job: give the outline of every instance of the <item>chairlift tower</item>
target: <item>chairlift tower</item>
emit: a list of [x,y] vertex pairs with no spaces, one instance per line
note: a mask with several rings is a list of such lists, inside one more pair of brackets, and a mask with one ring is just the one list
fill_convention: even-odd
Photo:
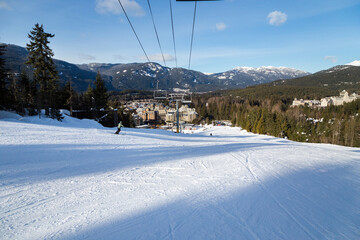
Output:
[[179,102],[186,104],[190,104],[192,101],[192,97],[190,92],[188,91],[189,92],[184,92],[170,93],[169,95],[169,99],[176,102],[176,132],[179,133]]
[[175,92],[167,94],[167,91],[165,90],[160,90],[159,91],[158,86],[159,81],[157,81],[157,89],[155,90],[154,91],[154,99],[157,100],[168,100],[171,102],[176,102],[176,132],[179,133],[179,103],[188,104],[192,103],[192,95],[190,91],[189,90],[185,90],[180,92]]

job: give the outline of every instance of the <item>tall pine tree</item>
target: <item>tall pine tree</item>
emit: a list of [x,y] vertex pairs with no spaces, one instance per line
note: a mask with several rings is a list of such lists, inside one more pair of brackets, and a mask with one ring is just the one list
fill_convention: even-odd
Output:
[[95,109],[99,110],[102,108],[106,109],[105,108],[107,107],[108,95],[104,80],[103,81],[100,74],[98,71],[96,78],[95,84],[95,88],[93,90],[93,95],[95,103]]
[[69,109],[71,117],[72,116],[73,110],[74,100],[74,96],[76,93],[72,88],[71,81],[68,81],[65,85],[66,105]]
[[34,75],[34,79],[37,84],[38,88],[37,103],[39,109],[45,108],[45,114],[53,118],[61,119],[60,114],[57,108],[56,103],[56,93],[58,89],[58,74],[54,63],[52,58],[54,54],[52,50],[48,47],[49,42],[49,38],[52,38],[56,35],[45,32],[43,26],[37,23],[33,29],[28,35],[30,42],[26,47],[29,52],[28,61],[25,63],[33,67]]

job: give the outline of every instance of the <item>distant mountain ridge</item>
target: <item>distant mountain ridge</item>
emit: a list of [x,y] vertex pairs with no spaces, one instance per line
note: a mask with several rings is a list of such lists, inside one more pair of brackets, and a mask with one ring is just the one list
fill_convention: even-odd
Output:
[[248,67],[237,67],[231,70],[222,73],[218,73],[210,75],[219,79],[223,79],[225,85],[247,86],[256,85],[251,83],[261,84],[270,82],[281,79],[289,79],[296,78],[304,76],[311,74],[310,73],[290,68],[284,67],[263,66],[258,68]]
[[303,77],[285,80],[279,80],[264,84],[253,86],[247,88],[230,90],[219,92],[219,94],[238,96],[238,97],[250,99],[265,99],[274,98],[291,101],[295,98],[301,99],[318,99],[330,96],[337,96],[341,90],[345,90],[351,93],[355,92],[360,94],[360,66],[348,65],[339,65],[326,70],[320,71],[316,73],[309,75]]
[[258,68],[244,67],[238,67],[232,70],[226,72],[210,74],[181,68],[168,68],[156,63],[141,63],[119,64],[111,64],[92,63],[79,65],[77,66],[84,70],[99,72],[104,75],[111,76],[113,86],[118,89],[124,88],[133,88],[135,85],[144,89],[154,89],[157,83],[156,80],[159,80],[159,87],[167,90],[173,88],[189,88],[196,91],[207,91],[237,88],[243,88],[248,86],[271,82],[280,79],[289,79],[309,75],[310,73],[290,68],[282,67],[262,67]]
[[[97,72],[100,72],[109,90],[114,90],[116,91],[129,89],[140,90],[155,90],[158,85],[160,89],[169,90],[173,88],[186,88],[196,92],[203,92],[239,88],[270,82],[281,79],[288,79],[305,76],[311,74],[306,72],[294,69],[283,67],[262,67],[258,68],[244,67],[238,67],[222,73],[207,74],[197,71],[180,68],[173,68],[165,67],[157,63],[143,63],[113,64],[99,63],[81,64],[77,65],[54,59],[62,84],[63,82],[71,80],[75,88],[79,91],[85,91],[89,85],[94,82]],[[28,73],[31,73],[30,67],[23,64],[27,59],[28,52],[25,48],[10,44],[6,44],[7,50],[4,55],[7,68],[14,72],[21,73],[21,69],[25,69]]]
[[346,65],[339,65],[329,69],[317,72],[311,75],[306,76],[289,80],[275,81],[271,84],[275,85],[294,86],[307,87],[316,87],[325,88],[338,91],[345,89],[349,89],[349,91],[355,91],[360,90],[360,66]]

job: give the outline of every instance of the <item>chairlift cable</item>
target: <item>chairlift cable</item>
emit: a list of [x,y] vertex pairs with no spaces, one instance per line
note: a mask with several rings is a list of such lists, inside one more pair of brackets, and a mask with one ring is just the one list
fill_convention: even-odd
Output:
[[188,69],[190,70],[191,57],[192,53],[193,38],[194,34],[195,21],[196,17],[197,1],[195,1],[195,6],[194,11],[193,22],[192,31],[191,42],[190,49],[189,60]]
[[151,7],[150,2],[151,1],[147,0],[148,5],[152,20],[154,29],[157,39],[158,43],[162,56],[165,67],[166,66],[166,62],[164,56],[160,42],[158,34],[155,23]]
[[176,45],[175,41],[174,26],[172,6],[171,0],[169,0],[170,6],[171,21],[172,29],[173,44],[174,48],[175,58],[176,68],[178,67],[177,60]]
[[146,53],[144,48],[134,28],[124,8],[120,0],[118,0],[119,3],[129,23],[139,43],[149,63],[150,63],[150,61],[147,54]]

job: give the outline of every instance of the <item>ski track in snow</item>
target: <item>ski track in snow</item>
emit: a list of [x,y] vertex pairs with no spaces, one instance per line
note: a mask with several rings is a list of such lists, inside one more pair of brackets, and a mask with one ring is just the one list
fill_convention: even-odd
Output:
[[235,158],[240,161],[240,163],[244,165],[246,168],[251,174],[256,182],[258,182],[264,190],[276,203],[287,215],[289,215],[292,220],[312,239],[316,239],[315,238],[306,227],[304,227],[298,219],[282,204],[280,202],[271,192],[266,186],[259,178],[254,171],[253,171],[249,162],[249,156],[245,156],[245,164],[235,155],[231,153],[231,155]]
[[175,134],[159,130],[124,129],[121,135],[114,135],[115,129],[107,129],[87,120],[79,120],[66,117],[64,123],[36,118],[18,118],[11,116],[0,121],[0,239],[256,239],[360,239],[360,149],[329,145],[299,143],[267,136],[250,134],[237,128],[221,127],[207,127],[192,135]]

